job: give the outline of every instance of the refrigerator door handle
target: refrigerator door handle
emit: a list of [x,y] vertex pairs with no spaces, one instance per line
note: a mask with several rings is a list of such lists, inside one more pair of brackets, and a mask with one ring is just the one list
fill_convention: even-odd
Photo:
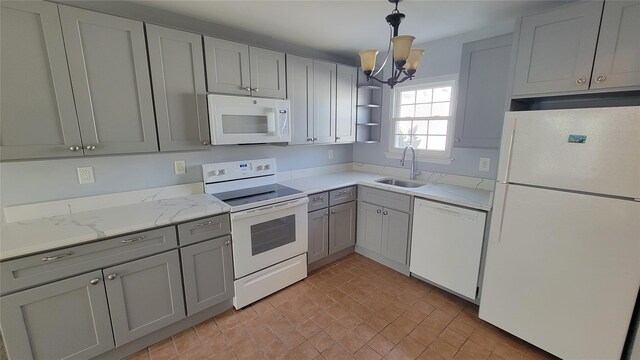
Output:
[[506,204],[508,190],[509,184],[499,184],[498,186],[502,185],[505,189],[502,191],[496,191],[496,197],[494,200],[494,209],[493,209],[495,213],[500,214],[497,220],[499,224],[491,224],[492,229],[497,225],[497,238],[494,240],[498,243],[502,242],[501,241],[504,219],[504,213],[505,213],[504,209]]
[[505,118],[504,127],[502,137],[501,155],[505,154],[499,158],[499,164],[497,178],[499,182],[507,183],[508,181],[509,171],[514,140],[516,129],[517,119],[513,117],[514,114],[507,112]]

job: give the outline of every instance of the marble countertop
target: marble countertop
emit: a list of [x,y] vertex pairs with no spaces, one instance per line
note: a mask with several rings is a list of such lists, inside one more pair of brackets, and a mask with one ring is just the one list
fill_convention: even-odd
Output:
[[103,238],[115,236],[218,214],[230,211],[230,207],[214,197],[206,194],[194,194],[185,196],[105,208],[62,215],[56,215],[38,219],[18,221],[4,224],[0,227],[0,260],[3,260],[58,248],[76,245]]
[[386,178],[391,176],[355,171],[342,172],[296,178],[292,180],[281,182],[282,185],[288,186],[311,194],[341,187],[356,185],[363,185],[395,192],[467,207],[487,211],[491,210],[492,199],[493,195],[492,191],[455,185],[440,183],[427,183],[423,186],[415,188],[406,188],[374,182],[377,179]]

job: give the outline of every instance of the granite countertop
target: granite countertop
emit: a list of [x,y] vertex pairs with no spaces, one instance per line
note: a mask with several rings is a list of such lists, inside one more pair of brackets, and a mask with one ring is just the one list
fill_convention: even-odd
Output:
[[342,172],[298,178],[292,180],[281,182],[282,185],[288,186],[311,194],[341,187],[357,185],[363,185],[418,197],[486,211],[490,211],[492,202],[492,191],[441,183],[427,183],[423,186],[414,188],[405,188],[392,185],[383,184],[375,182],[376,179],[386,178],[390,176],[356,171]]
[[203,217],[210,216],[231,211],[230,207],[214,197],[206,194],[190,195],[126,205],[54,216],[31,220],[18,221],[4,224],[0,227],[0,260],[22,256],[63,247],[72,246],[95,240],[177,223]]

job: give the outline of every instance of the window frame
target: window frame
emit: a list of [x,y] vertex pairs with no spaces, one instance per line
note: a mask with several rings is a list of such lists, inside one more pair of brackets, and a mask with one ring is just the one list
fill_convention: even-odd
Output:
[[445,86],[451,86],[450,112],[449,112],[446,137],[445,150],[441,151],[436,150],[416,149],[416,158],[422,162],[442,164],[451,164],[453,160],[450,156],[454,138],[455,124],[455,115],[457,95],[458,74],[450,74],[441,76],[425,78],[417,80],[411,80],[410,83],[397,86],[391,90],[390,123],[388,129],[389,133],[388,146],[388,152],[384,154],[388,158],[401,159],[403,150],[395,147],[395,131],[396,121],[402,121],[403,119],[420,120],[425,120],[438,119],[433,117],[423,117],[401,118],[395,116],[400,113],[401,93],[408,90],[416,90],[426,88],[433,88]]

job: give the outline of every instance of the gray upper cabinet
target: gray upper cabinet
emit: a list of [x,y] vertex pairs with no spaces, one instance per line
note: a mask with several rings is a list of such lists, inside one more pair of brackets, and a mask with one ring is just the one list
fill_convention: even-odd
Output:
[[180,248],[187,312],[189,316],[210,307],[232,298],[234,294],[233,281],[233,268],[230,235],[219,238]]
[[250,73],[252,93],[253,96],[276,98],[286,98],[285,61],[285,54],[280,52],[273,51],[255,47],[249,47],[250,63]]
[[249,95],[261,97],[286,98],[285,54],[278,52],[205,36],[204,41],[207,78],[207,88],[209,92],[243,95]]
[[133,153],[158,151],[155,121],[143,24],[140,22],[71,7],[60,5],[59,10],[79,123],[86,155],[97,155],[123,153]]
[[454,146],[463,147],[499,148],[504,114],[504,104],[507,96],[508,70],[510,64],[512,41],[513,36],[510,34],[468,43],[463,45],[455,129],[455,139]]
[[336,113],[336,64],[320,61],[314,61],[314,143],[334,143],[336,135],[335,125]]
[[327,208],[308,213],[308,263],[310,264],[316,261],[324,258],[329,255],[329,215]]
[[103,270],[115,341],[118,346],[160,329],[185,317],[185,311],[181,279],[180,262],[176,249],[168,252],[119,265]]
[[[10,359],[89,359],[113,348],[114,344],[105,289],[100,270],[90,273],[70,278],[3,297],[0,303],[2,333],[8,354]],[[61,331],[61,324],[64,324],[64,331]]]
[[355,245],[356,229],[356,201],[352,201],[344,204],[333,206],[329,210],[329,245],[330,255],[343,250]]
[[287,95],[290,101],[290,118],[291,140],[288,144],[305,144],[313,142],[313,124],[314,108],[313,83],[314,79],[313,66],[314,61],[310,59],[295,56],[286,54],[287,65],[286,69],[287,87]]
[[515,70],[513,90],[513,95],[517,96],[561,92],[578,92],[588,90],[594,58],[594,50],[596,46],[602,10],[602,1],[585,1],[563,7],[546,12],[522,18]]
[[343,65],[337,65],[336,98],[336,142],[343,143],[355,142],[356,138],[356,114],[357,92],[357,68]]
[[152,81],[160,151],[198,150],[209,149],[209,127],[206,98],[205,75],[202,39],[201,35],[163,27],[147,24],[146,32]]
[[640,2],[636,1],[609,1],[605,2],[596,54],[590,88],[595,89],[634,86],[640,86],[640,42],[637,35],[640,34]]
[[57,6],[53,3],[37,1],[1,1],[2,8],[0,26],[0,69],[1,73],[0,106],[1,117],[0,128],[0,160],[77,156],[82,154],[82,145],[73,96]]
[[204,41],[207,77],[207,87],[209,92],[243,95],[251,95],[251,90],[249,60],[249,46],[247,45],[204,36]]

